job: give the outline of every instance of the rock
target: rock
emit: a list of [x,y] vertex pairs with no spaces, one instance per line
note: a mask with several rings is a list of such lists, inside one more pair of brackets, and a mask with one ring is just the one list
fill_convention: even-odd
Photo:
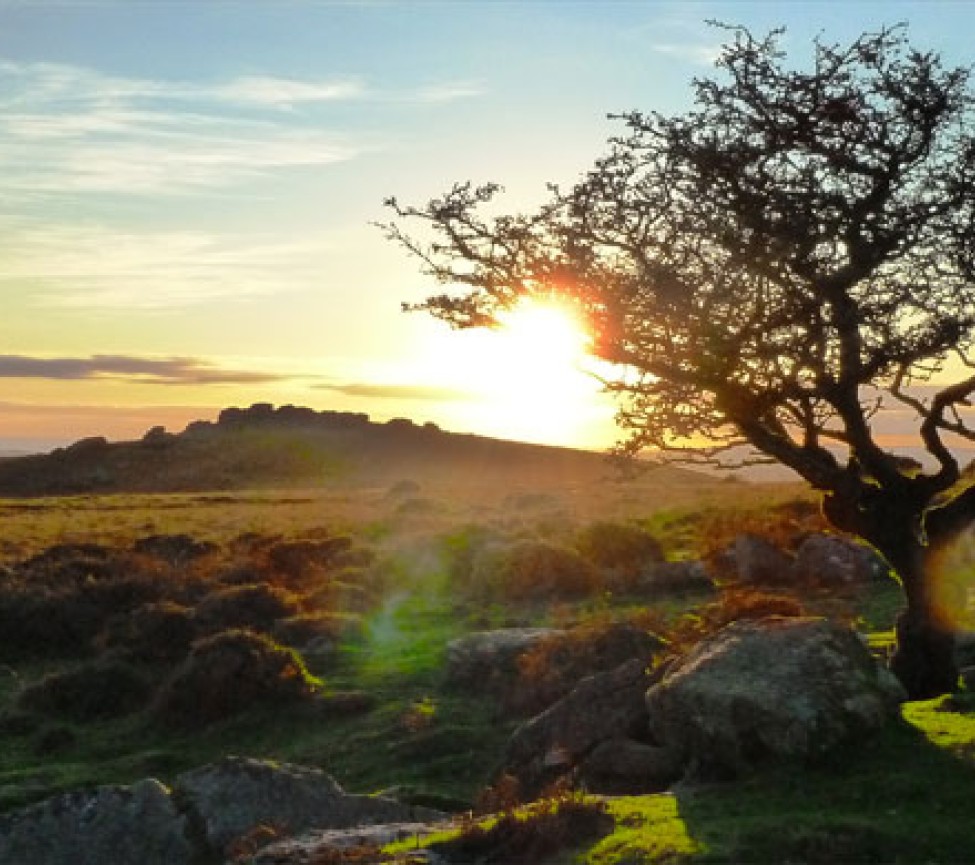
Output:
[[745,583],[765,585],[769,584],[773,585],[787,583],[791,580],[793,572],[793,561],[791,557],[766,539],[756,535],[745,533],[736,537],[733,547],[732,555],[734,567],[739,579]]
[[889,569],[883,560],[873,550],[839,536],[816,533],[806,538],[798,548],[794,565],[794,576],[803,584],[843,585],[868,582],[886,575]]
[[715,585],[703,562],[695,560],[688,561],[658,562],[649,567],[637,583],[637,591],[652,596],[663,594],[715,592]]
[[[378,848],[399,841],[419,838],[452,828],[455,824],[442,822],[409,822],[373,825],[341,830],[313,831],[291,839],[286,839],[266,846],[253,856],[243,858],[241,865],[313,865],[317,862],[328,861],[338,861],[342,851],[359,848],[372,848],[378,856]],[[417,853],[408,862],[447,862],[432,852],[421,859]],[[367,861],[363,859],[355,860],[350,857],[349,861]]]
[[679,755],[671,749],[634,740],[629,738],[616,737],[599,743],[580,765],[580,778],[588,790],[603,793],[630,794],[652,792],[665,789],[682,776],[683,765]]
[[517,660],[520,655],[552,636],[563,634],[561,630],[546,628],[510,628],[489,631],[475,632],[449,642],[446,648],[446,679],[448,684],[460,687],[473,687],[479,690],[493,690],[500,684],[513,678],[518,674]]
[[347,794],[330,776],[317,769],[245,758],[229,757],[221,761],[178,776],[174,785],[174,795],[185,810],[193,814],[209,848],[221,853],[259,827],[269,827],[278,835],[293,836],[312,829],[337,829],[379,823],[435,819],[442,817],[438,812],[409,806],[384,797]]
[[692,770],[699,774],[736,775],[766,761],[813,758],[850,739],[877,730],[898,714],[898,706],[907,696],[892,674],[878,664],[856,632],[823,619],[774,617],[734,623],[708,639],[675,664],[645,695],[652,733],[661,744],[679,752]]
[[523,716],[537,714],[567,695],[587,676],[608,672],[635,658],[647,663],[665,648],[666,642],[658,636],[629,622],[618,621],[595,624],[585,624],[551,635],[523,652],[516,659],[518,675],[500,695],[505,712]]
[[653,678],[646,673],[646,661],[634,659],[607,673],[594,675],[581,680],[572,692],[540,714],[521,725],[514,733],[508,744],[502,772],[516,778],[522,798],[532,798],[549,783],[574,771],[599,744],[608,740],[645,736],[648,719],[643,695]]
[[179,814],[165,787],[157,781],[148,779],[128,787],[113,786],[62,795],[8,815],[0,816],[0,862],[12,865],[172,865],[189,865],[194,861],[192,849],[186,835],[186,819]]

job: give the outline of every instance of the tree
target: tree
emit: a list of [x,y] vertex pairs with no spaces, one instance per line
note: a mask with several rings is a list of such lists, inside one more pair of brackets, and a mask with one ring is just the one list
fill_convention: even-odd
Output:
[[[459,184],[422,208],[387,201],[397,216],[384,227],[389,237],[407,247],[439,281],[461,288],[415,306],[460,327],[484,325],[526,293],[569,298],[586,311],[596,336],[595,352],[616,370],[606,386],[618,396],[628,452],[652,447],[725,463],[743,447],[792,468],[823,495],[824,513],[836,528],[865,539],[883,554],[898,576],[906,596],[892,667],[915,699],[942,693],[957,685],[951,628],[940,616],[929,576],[933,552],[975,516],[975,487],[967,488],[951,441],[975,438],[965,407],[975,388],[975,115],[967,68],[946,68],[938,54],[911,49],[903,25],[862,35],[847,47],[816,40],[808,69],[787,69],[778,30],[760,38],[741,27],[731,27],[713,78],[694,80],[694,108],[680,116],[635,112],[620,116],[626,133],[610,140],[608,153],[569,191],[551,187],[550,201],[531,214],[486,216],[500,187]],[[873,426],[876,414],[894,405],[907,406],[932,469],[890,451]],[[404,221],[423,233],[424,239],[405,232]]]

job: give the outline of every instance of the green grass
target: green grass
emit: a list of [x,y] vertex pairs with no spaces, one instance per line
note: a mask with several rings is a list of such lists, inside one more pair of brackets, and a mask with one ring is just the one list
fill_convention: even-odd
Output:
[[[366,630],[373,638],[346,643],[336,664],[312,671],[323,676],[327,692],[364,691],[374,703],[372,710],[349,716],[330,712],[328,704],[256,711],[188,735],[165,731],[144,715],[76,726],[53,720],[27,735],[0,735],[0,809],[8,809],[65,790],[105,783],[128,783],[150,774],[167,781],[177,773],[231,753],[318,766],[332,774],[351,792],[371,792],[396,787],[406,798],[463,808],[487,781],[512,730],[512,722],[498,718],[493,702],[475,695],[442,692],[442,660],[446,642],[460,632],[461,624],[451,608],[416,594],[399,598]],[[38,754],[38,738],[53,726],[72,730],[76,741],[61,752]],[[0,677],[0,708],[10,704],[18,685],[12,677]],[[31,681],[58,665],[34,663],[20,669],[22,679]]]
[[[975,699],[965,696],[906,705],[904,723],[893,725],[871,740],[840,751],[818,765],[782,766],[733,783],[694,786],[683,783],[673,793],[609,798],[608,808],[615,821],[614,831],[584,848],[567,850],[548,859],[544,865],[673,865],[677,863],[778,865],[828,863],[955,863],[975,861],[975,837],[971,825],[971,809],[975,794]],[[442,834],[429,841],[445,840]]]

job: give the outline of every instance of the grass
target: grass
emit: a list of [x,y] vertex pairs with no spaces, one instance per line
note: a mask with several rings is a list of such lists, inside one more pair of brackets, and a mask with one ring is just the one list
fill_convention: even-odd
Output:
[[[422,483],[422,496],[438,503],[436,508],[404,512],[386,488],[294,490],[202,495],[131,495],[0,501],[6,536],[0,547],[0,564],[15,561],[67,540],[126,546],[150,533],[183,533],[222,544],[248,531],[294,538],[326,528],[329,534],[346,533],[375,548],[388,582],[382,605],[366,614],[363,628],[344,637],[337,654],[310,671],[323,678],[328,698],[307,705],[252,711],[189,734],[164,729],[143,713],[81,724],[50,718],[27,730],[8,714],[20,685],[63,667],[64,661],[26,661],[0,671],[0,811],[64,790],[104,783],[128,783],[151,774],[167,782],[182,771],[233,753],[318,766],[353,792],[393,791],[410,801],[460,810],[467,808],[496,768],[515,721],[501,717],[489,696],[449,690],[443,687],[444,649],[449,640],[476,628],[516,624],[572,624],[595,617],[622,616],[642,608],[630,598],[607,595],[559,605],[462,604],[451,596],[442,540],[451,533],[459,545],[479,526],[505,537],[537,537],[568,545],[588,519],[622,519],[644,527],[661,540],[669,559],[695,557],[707,541],[708,526],[729,530],[728,504],[742,504],[748,524],[759,524],[763,492],[744,485],[706,485],[684,500],[658,493],[651,507],[631,488],[585,502],[573,491],[547,491],[559,509],[511,508],[511,489],[454,491]],[[975,695],[963,695],[904,707],[904,721],[862,746],[837,754],[819,765],[780,767],[729,786],[680,787],[672,794],[612,798],[607,803],[616,828],[607,835],[551,854],[544,865],[622,865],[692,863],[975,862],[970,814],[975,795]],[[802,598],[809,609],[841,613],[867,631],[878,653],[888,648],[902,596],[896,584],[878,583],[859,596]],[[701,599],[668,597],[653,605],[660,622],[674,622]],[[788,500],[795,490],[776,492],[768,506]]]
[[[780,767],[731,784],[704,786],[679,785],[675,792],[643,796],[612,797],[606,801],[614,828],[602,838],[537,861],[536,865],[670,865],[689,862],[704,865],[770,865],[832,863],[955,863],[975,861],[975,837],[971,829],[971,804],[975,791],[975,765],[972,760],[975,741],[975,700],[967,696],[907,705],[904,724],[893,725],[871,741],[836,753],[823,764]],[[431,836],[427,843],[442,844],[450,835]],[[522,819],[530,819],[528,809],[521,810]]]

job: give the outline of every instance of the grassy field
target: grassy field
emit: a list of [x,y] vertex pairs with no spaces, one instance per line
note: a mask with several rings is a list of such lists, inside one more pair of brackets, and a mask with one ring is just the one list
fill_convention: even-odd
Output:
[[[0,559],[9,569],[0,589],[18,580],[18,563],[57,544],[92,543],[123,551],[145,536],[182,534],[234,550],[244,536],[267,542],[343,537],[370,562],[360,574],[382,575],[366,602],[334,610],[357,621],[326,658],[308,657],[309,670],[324,682],[320,699],[294,705],[257,708],[199,728],[180,730],[159,723],[149,708],[105,719],[23,711],[22,690],[49,674],[89,663],[92,658],[9,652],[0,666],[0,810],[16,807],[63,790],[103,783],[126,783],[148,775],[166,779],[229,752],[320,766],[353,792],[391,791],[410,801],[465,811],[492,776],[518,718],[505,713],[495,695],[447,687],[443,675],[446,642],[476,628],[532,624],[578,625],[595,620],[627,619],[647,612],[662,628],[698,613],[715,598],[681,594],[653,599],[603,589],[549,602],[535,598],[508,604],[501,595],[474,595],[458,573],[464,553],[478,544],[529,540],[571,550],[582,529],[599,519],[639,526],[659,539],[669,559],[691,558],[716,549],[744,527],[776,536],[816,526],[815,508],[797,488],[713,482],[675,489],[654,488],[652,475],[596,490],[560,487],[520,489],[486,483],[477,489],[414,483],[340,490],[294,490],[239,493],[87,496],[0,501],[3,536]],[[549,861],[623,865],[683,862],[962,862],[975,860],[975,843],[969,816],[975,790],[975,700],[963,695],[904,707],[904,722],[875,740],[817,766],[785,767],[730,786],[681,786],[671,794],[614,798],[608,806],[617,829],[608,836],[553,855]],[[841,597],[819,595],[796,598],[808,609],[858,622],[879,649],[889,642],[900,591],[891,582]],[[242,563],[225,551],[195,567],[160,570],[159,579],[179,582],[179,601],[200,611],[208,594],[231,585],[225,574]],[[287,585],[307,614],[321,586]]]

